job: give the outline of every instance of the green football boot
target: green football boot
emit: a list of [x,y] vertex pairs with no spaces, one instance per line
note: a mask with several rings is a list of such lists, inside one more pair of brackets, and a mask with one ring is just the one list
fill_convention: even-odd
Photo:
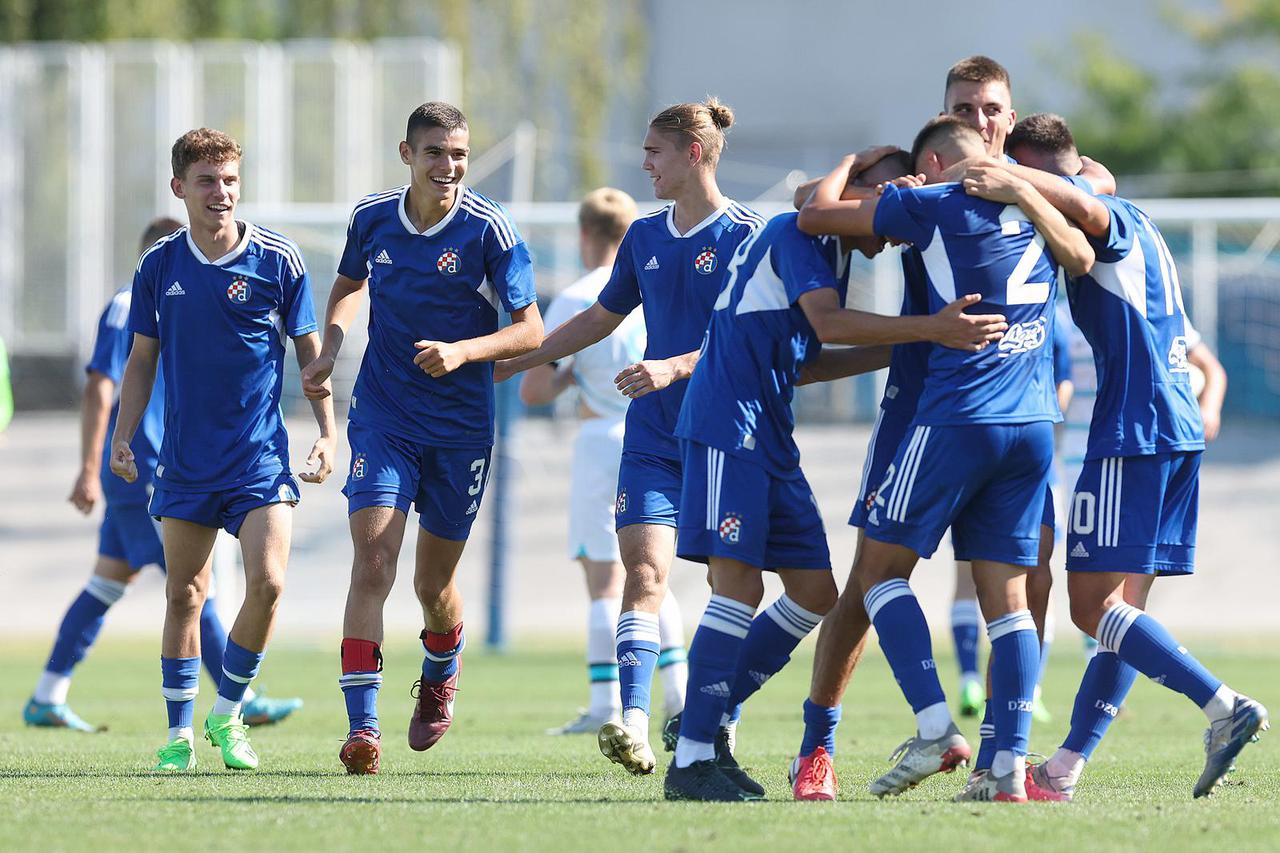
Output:
[[196,769],[197,762],[192,741],[184,737],[180,737],[168,743],[159,749],[156,754],[159,761],[154,770],[160,772],[184,772]]
[[965,678],[962,683],[960,693],[959,710],[962,717],[972,717],[979,716],[983,711],[986,698],[984,685],[976,678]]
[[229,715],[216,715],[211,713],[206,719],[204,727],[204,736],[214,746],[220,750],[224,764],[228,769],[241,770],[252,770],[257,768],[259,763],[258,757],[248,740],[247,733],[248,728],[243,722],[242,718]]

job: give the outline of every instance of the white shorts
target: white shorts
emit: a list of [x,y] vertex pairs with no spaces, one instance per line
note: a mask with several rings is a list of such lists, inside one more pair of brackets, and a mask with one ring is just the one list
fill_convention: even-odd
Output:
[[575,441],[572,466],[569,531],[569,557],[576,560],[584,558],[595,561],[619,561],[620,555],[614,523],[615,502],[619,467],[623,444],[624,424],[623,419],[591,418],[583,421]]

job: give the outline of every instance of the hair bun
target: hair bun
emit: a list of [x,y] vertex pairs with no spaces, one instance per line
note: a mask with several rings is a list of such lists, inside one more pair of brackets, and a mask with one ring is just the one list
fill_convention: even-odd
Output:
[[713,123],[722,131],[726,130],[732,126],[734,121],[734,114],[731,108],[723,104],[716,97],[709,97],[704,104],[710,115]]

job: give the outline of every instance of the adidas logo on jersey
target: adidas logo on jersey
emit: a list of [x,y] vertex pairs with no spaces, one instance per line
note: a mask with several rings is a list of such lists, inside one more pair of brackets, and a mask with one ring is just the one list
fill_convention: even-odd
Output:
[[467,515],[471,515],[476,513],[479,509],[478,502],[473,500],[471,504],[466,513]]
[[387,264],[389,265],[393,263],[389,255],[385,249],[382,249],[375,258],[375,263]]
[[660,266],[656,256],[652,256],[643,268],[647,271],[658,270]]
[[182,287],[179,282],[175,281],[165,292],[165,296],[172,296],[185,295],[185,291]]
[[700,692],[718,698],[728,698],[730,694],[730,688],[726,681],[721,681],[713,684],[706,685],[700,688]]
[[1080,540],[1070,552],[1070,556],[1074,558],[1088,558],[1090,555],[1088,551],[1085,547],[1082,541]]

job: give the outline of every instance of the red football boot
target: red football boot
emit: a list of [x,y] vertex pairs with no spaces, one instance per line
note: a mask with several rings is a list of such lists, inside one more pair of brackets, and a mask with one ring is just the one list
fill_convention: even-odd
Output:
[[452,723],[455,696],[462,663],[459,659],[459,669],[444,682],[432,683],[420,678],[414,685],[410,695],[417,697],[417,702],[408,726],[408,743],[412,750],[421,751],[429,749],[444,736]]
[[348,773],[352,775],[376,775],[380,768],[380,735],[377,731],[362,729],[351,733],[340,751],[340,758]]
[[793,788],[794,799],[798,801],[831,801],[836,799],[838,784],[832,760],[824,747],[819,746],[809,755],[799,757],[793,760],[789,773]]

